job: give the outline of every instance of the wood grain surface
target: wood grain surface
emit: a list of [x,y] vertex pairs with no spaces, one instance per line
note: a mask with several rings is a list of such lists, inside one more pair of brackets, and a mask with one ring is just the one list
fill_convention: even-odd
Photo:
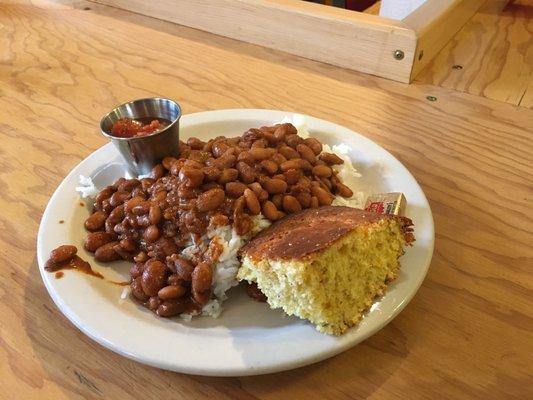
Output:
[[[368,76],[121,11],[79,1],[54,3],[18,1],[0,3],[0,258],[0,399],[9,399],[329,399],[533,399],[533,216],[533,110],[422,83],[406,85]],[[215,378],[183,375],[147,367],[110,352],[83,335],[56,309],[40,278],[36,258],[36,236],[42,212],[57,185],[78,162],[105,143],[96,126],[101,116],[119,102],[152,95],[166,96],[181,102],[185,113],[214,109],[251,107],[281,109],[306,113],[353,128],[386,148],[410,169],[427,194],[435,217],[436,248],[429,274],[415,298],[393,322],[358,346],[326,361],[289,372],[247,378]]]
[[525,107],[531,107],[531,102],[527,100],[533,96],[530,86],[533,79],[533,0],[488,0],[480,10],[444,48],[417,77],[416,81],[428,83]]

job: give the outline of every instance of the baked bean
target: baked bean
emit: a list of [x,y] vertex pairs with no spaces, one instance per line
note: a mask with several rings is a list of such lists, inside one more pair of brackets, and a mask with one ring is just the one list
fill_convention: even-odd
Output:
[[157,296],[153,296],[151,297],[150,297],[146,304],[148,308],[152,311],[156,312],[156,311],[161,304],[162,304],[162,300]]
[[204,177],[204,173],[202,170],[186,166],[183,166],[180,170],[178,177],[180,182],[186,186],[184,187],[191,188],[195,188],[201,185],[203,181]]
[[297,183],[302,176],[303,175],[301,170],[299,169],[290,169],[284,172],[285,180],[286,181],[288,185],[293,185]]
[[317,197],[320,206],[326,205],[330,205],[331,204],[333,200],[333,196],[325,190],[322,188],[317,186],[313,186],[311,189],[313,195]]
[[124,219],[125,214],[123,204],[119,206],[115,207],[111,213],[109,215],[106,221],[108,220],[113,223],[116,224],[120,222]]
[[[211,182],[217,181],[221,176],[221,171],[219,168],[212,166],[208,167],[204,167],[202,170],[206,181]],[[237,172],[236,169],[235,172]]]
[[263,186],[266,191],[270,194],[274,194],[283,193],[286,191],[287,187],[287,183],[284,181],[280,179],[267,179],[264,184]]
[[203,212],[212,211],[216,209],[224,202],[225,198],[225,192],[221,189],[215,188],[207,191],[199,195],[198,198],[197,205],[198,211]]
[[101,211],[96,211],[88,217],[84,224],[84,225],[87,230],[92,232],[100,230],[104,227],[105,221],[107,219],[107,215],[105,212]]
[[186,294],[187,290],[186,288],[180,285],[172,285],[164,287],[158,291],[158,297],[162,300],[168,300],[180,298]]
[[272,179],[278,179],[284,181],[286,181],[285,175],[283,174],[277,174],[273,176],[272,175]]
[[295,194],[295,196],[298,201],[303,208],[307,208],[310,207],[311,203],[311,197],[312,197],[310,193],[306,191],[299,191],[299,192]]
[[114,187],[110,186],[109,186],[105,188],[98,193],[95,199],[95,202],[98,204],[102,204],[103,201],[109,199],[111,196],[116,190]]
[[131,213],[134,207],[143,202],[144,200],[145,202],[145,198],[140,196],[135,196],[128,200],[124,203],[124,210],[129,213]]
[[71,260],[75,256],[77,252],[77,248],[72,245],[62,245],[51,251],[50,256],[50,260],[54,263],[62,263]]
[[166,170],[170,170],[173,163],[177,161],[177,159],[173,157],[166,157],[162,160],[162,164],[163,166]]
[[353,196],[353,192],[349,187],[342,183],[338,182],[339,183],[336,183],[334,187],[337,194],[345,198],[349,198]]
[[242,212],[235,215],[234,214],[234,219],[233,226],[237,234],[243,236],[247,234],[252,229],[253,225],[252,221],[249,215],[245,213]]
[[271,199],[272,203],[277,207],[275,208],[281,209],[282,207],[282,201],[283,197],[282,194],[276,194],[271,197]]
[[319,159],[325,162],[329,165],[336,165],[343,164],[344,162],[340,157],[333,153],[329,153],[325,152],[320,154]]
[[135,251],[136,247],[136,244],[134,240],[127,238],[123,238],[125,239],[120,240],[120,247],[129,252],[131,252]]
[[280,154],[288,160],[301,158],[298,152],[294,149],[286,145],[281,145],[278,150]]
[[297,133],[296,129],[290,124],[282,124],[278,126],[274,132],[274,136],[278,139],[278,141],[284,140],[285,136],[288,134],[293,134]]
[[260,183],[258,182],[254,182],[250,184],[249,185],[249,186],[252,190],[256,196],[260,203],[266,200],[267,200],[269,196],[267,191],[263,189]]
[[211,139],[209,141],[205,143],[202,149],[202,150],[207,152],[211,152],[212,146],[215,140]]
[[155,225],[149,225],[145,230],[143,234],[143,238],[147,243],[151,243],[156,241],[159,237],[160,233],[158,227]]
[[283,156],[283,155],[279,153],[275,153],[271,158],[270,160],[274,162],[279,166],[280,165],[284,162],[287,161],[287,158]]
[[135,215],[143,215],[149,213],[150,207],[151,207],[151,203],[147,201],[142,201],[132,207],[131,212]]
[[312,169],[312,165],[307,161],[303,159],[297,158],[299,159],[292,159],[285,162],[280,165],[281,170],[285,172],[289,170],[290,169],[301,169],[306,171]]
[[126,182],[126,178],[122,177],[121,177],[116,180],[115,180],[111,186],[114,187],[115,190],[118,190],[118,188],[125,180]]
[[315,176],[323,178],[327,178],[331,176],[332,172],[331,168],[325,165],[317,165],[313,167],[312,172]]
[[290,195],[284,195],[282,205],[284,210],[289,213],[295,213],[301,211],[302,207],[296,198]]
[[310,148],[306,145],[302,143],[297,145],[296,149],[301,157],[307,161],[312,164],[315,162],[315,155],[312,149]]
[[140,181],[137,179],[128,179],[130,180],[126,180],[119,185],[118,187],[118,191],[121,192],[130,192],[136,187],[140,185]]
[[234,198],[237,198],[243,195],[247,187],[246,185],[240,182],[230,182],[226,183],[225,188],[227,195]]
[[155,180],[157,180],[164,176],[164,168],[161,164],[157,164],[157,165],[153,167],[150,173],[150,177]]
[[121,259],[120,255],[115,251],[114,247],[120,243],[115,241],[114,241],[105,244],[97,248],[95,252],[95,260],[102,262],[108,262],[115,261]]
[[148,260],[148,256],[147,255],[144,251],[140,251],[134,258],[134,261],[137,263],[143,263]]
[[242,182],[247,183],[252,183],[255,179],[256,175],[255,171],[252,167],[247,164],[243,162],[239,162],[236,167],[239,173],[239,177]]
[[189,156],[188,154],[188,159],[196,161],[200,163],[205,163],[207,159],[211,157],[213,155],[209,152],[208,152],[201,150],[191,150]]
[[201,169],[205,167],[204,163],[194,160],[188,159],[184,161],[182,167],[189,167],[195,169]]
[[276,173],[278,169],[278,164],[271,160],[264,160],[259,163],[260,167],[269,174],[271,175]]
[[304,144],[308,146],[314,153],[315,155],[319,155],[322,151],[322,144],[315,138],[310,137],[305,139],[304,140]]
[[218,178],[218,182],[221,184],[225,184],[229,182],[235,181],[238,177],[239,173],[237,169],[231,168],[226,168],[221,171],[221,174],[219,180]]
[[187,145],[190,146],[191,149],[196,150],[200,150],[211,151],[211,149],[208,150],[204,149],[204,147],[206,143],[204,142],[200,139],[195,137],[192,137],[187,140]]
[[333,187],[330,180],[327,178],[320,178],[319,180],[321,183],[321,185],[325,190],[327,187],[328,191],[332,192],[331,191]]
[[127,251],[118,244],[114,246],[113,249],[123,260],[130,261],[134,258],[133,257],[131,253]]
[[133,296],[140,301],[143,302],[147,301],[150,297],[146,295],[143,290],[141,281],[141,277],[138,277],[134,279],[130,285],[132,292]]
[[112,207],[116,207],[122,204],[131,197],[131,193],[127,192],[122,192],[116,191],[118,192],[113,193],[109,199],[109,203]]
[[285,132],[285,135],[296,134],[297,134],[297,129],[290,123],[283,123],[278,126],[278,128],[282,128]]
[[181,298],[182,299],[177,299],[169,300],[162,302],[157,309],[156,314],[162,317],[171,317],[176,316],[188,310],[189,305],[189,301]]
[[161,209],[157,204],[153,204],[150,208],[149,213],[149,218],[150,222],[152,225],[156,225],[160,222],[161,218]]
[[114,207],[109,204],[109,199],[106,199],[102,201],[101,206],[101,210],[102,210],[107,213],[110,213],[113,209]]
[[270,201],[266,201],[262,206],[262,212],[264,216],[268,219],[272,221],[275,221],[281,219],[284,215],[284,214],[280,212],[274,204],[274,203]]
[[99,248],[108,243],[116,241],[117,238],[115,233],[105,232],[92,232],[87,235],[83,245],[84,249],[90,252],[95,252]]
[[254,160],[256,161],[260,161],[269,159],[276,151],[275,149],[271,148],[258,148],[252,147],[249,151],[249,153]]
[[246,163],[251,166],[252,166],[255,164],[255,160],[250,153],[250,151],[246,151],[246,150],[240,152],[237,158],[237,161],[241,161]]
[[141,186],[144,191],[148,191],[149,188],[153,185],[155,181],[151,178],[144,178],[142,179],[141,180]]
[[314,197],[311,197],[310,208],[318,208],[319,206],[319,202],[317,197],[316,196],[312,196]]
[[130,276],[134,279],[135,279],[141,276],[144,270],[144,263],[142,263],[136,262],[130,269]]
[[243,139],[250,141],[254,141],[259,139],[262,138],[264,133],[260,130],[255,128],[251,128],[242,135]]
[[179,172],[183,166],[183,162],[184,161],[180,160],[171,165],[169,170],[172,175],[177,176],[179,175]]
[[143,292],[149,296],[156,296],[159,290],[165,286],[166,286],[166,266],[161,262],[157,260],[151,260],[147,261],[141,277],[141,281]]
[[229,147],[225,142],[219,141],[214,143],[213,144],[211,150],[211,151],[215,158],[218,158],[222,156],[229,148]]
[[252,215],[258,215],[261,211],[261,209],[259,201],[256,195],[253,190],[252,190],[248,188],[244,190],[244,196],[246,203],[248,209]]
[[226,152],[219,158],[215,159],[212,165],[217,167],[221,169],[234,167],[235,164],[238,158],[234,155]]
[[204,304],[209,300],[208,296],[206,300],[206,293],[210,294],[213,276],[211,265],[207,263],[199,263],[195,268],[192,274],[192,283],[191,287],[193,298],[200,304]]
[[178,149],[179,155],[181,158],[185,158],[189,157],[192,151],[190,146],[186,145],[185,143],[180,140],[179,142]]
[[172,269],[179,279],[187,282],[191,281],[192,273],[194,269],[192,262],[178,255],[174,256],[176,257],[172,256]]
[[254,149],[261,148],[265,148],[268,146],[268,142],[265,138],[261,138],[257,140],[256,140],[252,143],[251,148],[250,150],[256,148]]
[[293,148],[296,149],[297,145],[303,142],[303,139],[299,136],[296,134],[285,135],[285,141],[288,146]]
[[180,285],[182,284],[182,280],[175,274],[171,274],[167,279],[167,284],[170,285]]

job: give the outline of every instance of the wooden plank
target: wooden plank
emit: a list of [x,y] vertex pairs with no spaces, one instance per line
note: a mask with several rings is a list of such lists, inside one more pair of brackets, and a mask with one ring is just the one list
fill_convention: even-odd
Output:
[[[101,3],[218,34],[335,65],[408,83],[416,44],[416,38],[413,31],[407,28],[402,22],[384,19],[374,15],[353,12],[348,10],[295,0],[194,0],[157,0],[148,2],[143,0],[96,0]],[[394,50],[403,50],[405,56],[401,61],[393,58]]]
[[516,105],[524,104],[523,96],[527,100],[529,96],[524,95],[533,78],[533,0],[516,1],[506,6],[507,0],[491,0],[486,3],[415,79],[424,82],[505,102]]
[[[103,399],[143,399],[365,400],[474,399],[491,400],[532,399],[533,309],[531,178],[533,172],[532,111],[496,101],[418,82],[405,85],[335,67],[109,7],[74,0],[81,10],[67,10],[31,6],[2,4],[0,8],[0,183],[0,252],[3,262],[0,274],[0,398],[32,400]],[[387,326],[357,346],[333,358],[305,368],[263,376],[239,378],[213,378],[173,373],[142,365],[107,350],[78,331],[55,307],[41,280],[35,258],[35,238],[42,212],[59,182],[80,161],[107,141],[97,133],[99,118],[119,102],[156,94],[180,100],[185,113],[224,108],[269,108],[306,113],[347,126],[382,145],[409,168],[426,193],[434,213],[437,246],[429,273],[412,302]],[[428,93],[438,98],[433,103],[426,100]]]
[[411,80],[415,78],[418,74],[438,53],[463,25],[464,25],[486,0],[428,0],[402,21],[415,31],[418,37],[416,54],[411,73]]

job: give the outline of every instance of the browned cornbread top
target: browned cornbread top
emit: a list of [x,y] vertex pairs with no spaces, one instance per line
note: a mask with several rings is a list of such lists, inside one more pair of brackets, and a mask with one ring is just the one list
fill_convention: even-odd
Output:
[[407,218],[369,212],[359,209],[341,206],[325,206],[314,209],[307,209],[299,213],[291,215],[275,223],[263,231],[244,246],[241,250],[241,254],[255,260],[267,258],[272,260],[293,259],[300,259],[326,248],[361,224],[373,223],[381,220],[395,218],[401,222],[406,241],[410,244],[414,239],[412,233],[412,221]]

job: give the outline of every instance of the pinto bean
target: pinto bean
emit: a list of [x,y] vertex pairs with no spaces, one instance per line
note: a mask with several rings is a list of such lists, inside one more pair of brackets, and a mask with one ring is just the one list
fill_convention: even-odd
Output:
[[116,241],[116,234],[108,232],[93,232],[88,234],[85,240],[83,245],[84,249],[90,252],[95,252],[99,248],[108,243]]
[[72,245],[62,245],[51,251],[50,256],[50,260],[55,263],[62,263],[71,260],[75,256],[77,252],[77,248]]
[[244,196],[246,203],[248,209],[252,215],[258,215],[261,211],[261,209],[259,201],[256,195],[253,190],[252,190],[248,188],[244,191]]
[[336,165],[343,164],[344,162],[340,157],[333,153],[330,153],[324,152],[320,154],[319,159],[325,162],[326,164],[331,165]]
[[264,184],[263,186],[266,191],[270,194],[274,194],[283,193],[285,192],[287,188],[287,184],[284,180],[278,179],[267,179]]
[[175,299],[163,301],[157,308],[156,314],[162,317],[172,317],[180,314],[184,312],[188,309],[189,305],[189,300],[181,298],[179,299]]
[[84,224],[84,225],[87,230],[92,232],[101,230],[104,227],[105,221],[107,218],[107,214],[103,211],[96,211],[88,217]]
[[133,296],[140,301],[143,302],[147,301],[150,297],[144,293],[142,286],[142,281],[140,276],[136,278],[135,278],[130,285],[132,292]]
[[159,290],[165,286],[166,286],[166,266],[161,262],[157,260],[149,260],[146,264],[141,278],[142,288],[145,293],[149,296],[156,296]]
[[198,196],[197,205],[198,211],[203,212],[212,211],[218,208],[224,202],[225,198],[225,194],[223,190],[218,188],[213,188],[203,193]]
[[256,175],[255,171],[252,167],[247,164],[243,162],[238,162],[236,167],[239,173],[239,177],[241,181],[248,184],[248,183],[252,183],[255,179]]
[[293,196],[289,195],[284,195],[282,205],[284,210],[289,213],[294,213],[298,212],[302,210],[302,207],[298,200]]
[[331,204],[333,200],[333,196],[325,190],[322,188],[317,186],[313,186],[311,189],[313,195],[317,197],[320,206],[326,205],[330,205]]
[[331,168],[325,165],[317,165],[313,167],[312,171],[313,175],[314,175],[321,178],[328,178],[332,175],[332,171]]
[[266,201],[262,206],[262,212],[264,216],[268,219],[272,221],[275,221],[282,218],[284,214],[280,212],[274,204],[274,203],[270,201]]
[[304,140],[304,144],[310,148],[313,151],[315,155],[319,155],[322,151],[322,144],[315,138],[310,137],[305,139]]
[[186,294],[187,290],[184,286],[178,285],[170,285],[165,287],[164,287],[158,291],[158,297],[162,300],[168,300],[180,298]]
[[193,298],[200,304],[204,304],[210,299],[206,294],[210,294],[213,276],[212,266],[207,263],[199,263],[195,268],[192,274],[192,284],[191,286]]
[[115,261],[121,259],[121,256],[115,251],[114,247],[120,243],[116,241],[112,241],[105,244],[97,248],[95,252],[95,260],[102,262],[108,262]]

